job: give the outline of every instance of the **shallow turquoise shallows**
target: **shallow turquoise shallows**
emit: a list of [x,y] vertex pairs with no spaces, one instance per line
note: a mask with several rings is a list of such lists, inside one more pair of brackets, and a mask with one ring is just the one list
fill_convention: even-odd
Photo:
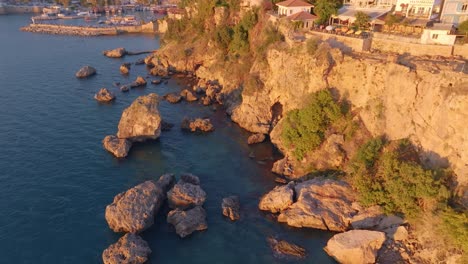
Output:
[[[181,240],[165,220],[168,210],[164,207],[158,215],[154,226],[142,234],[152,249],[150,263],[273,263],[294,262],[274,258],[266,240],[270,235],[299,244],[307,249],[308,257],[298,263],[333,263],[322,249],[332,234],[328,232],[291,228],[281,224],[257,209],[259,197],[275,186],[274,175],[270,173],[271,161],[257,163],[274,155],[272,146],[268,143],[252,146],[246,144],[248,133],[229,120],[222,110],[214,111],[212,107],[204,107],[196,103],[182,103],[173,105],[163,101],[159,106],[164,119],[176,125],[171,131],[163,133],[159,140],[134,146],[126,159],[118,160],[104,150],[100,142],[106,134],[115,134],[121,113],[138,96],[153,92],[162,95],[171,91],[179,91],[184,87],[183,80],[171,79],[168,84],[157,86],[149,84],[143,89],[133,89],[128,93],[120,93],[112,84],[116,82],[126,83],[134,80],[138,75],[147,76],[145,65],[133,66],[129,77],[123,77],[119,72],[119,66],[124,62],[133,62],[145,55],[129,56],[123,59],[109,59],[102,55],[102,50],[125,46],[130,51],[152,50],[160,46],[157,36],[129,36],[89,38],[33,34],[19,31],[19,27],[28,23],[29,16],[0,16],[0,263],[101,263],[101,252],[121,236],[109,230],[104,217],[105,206],[111,202],[116,194],[149,179],[156,179],[164,173],[190,172],[199,176],[208,198],[204,206],[207,210],[209,229]],[[200,135],[184,133],[179,128],[181,120],[185,117],[210,117],[216,129],[212,134]],[[220,206],[222,198],[232,194],[239,195],[242,209],[240,222],[231,222],[222,217]],[[117,93],[117,100],[112,104],[98,104],[92,96],[102,87],[106,87]],[[79,80],[74,77],[75,72],[84,65],[94,66],[99,74],[87,80]],[[254,152],[258,160],[248,158],[250,152]]]

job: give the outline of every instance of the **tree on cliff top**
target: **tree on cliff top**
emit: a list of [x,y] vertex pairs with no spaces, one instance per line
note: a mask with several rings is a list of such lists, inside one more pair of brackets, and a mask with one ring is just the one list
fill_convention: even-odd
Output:
[[361,11],[358,11],[355,15],[355,20],[354,25],[360,29],[363,29],[368,28],[370,20],[370,17],[365,13]]
[[463,34],[468,35],[468,20],[465,21],[459,24],[458,30]]
[[332,15],[337,14],[338,9],[340,4],[339,1],[335,0],[317,0],[313,11],[320,18],[316,21],[320,24],[323,24],[328,23],[327,22]]

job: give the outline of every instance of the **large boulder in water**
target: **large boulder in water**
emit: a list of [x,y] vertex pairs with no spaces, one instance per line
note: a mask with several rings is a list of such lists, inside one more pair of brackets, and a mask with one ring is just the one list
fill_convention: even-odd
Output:
[[172,208],[187,209],[196,206],[201,206],[205,201],[207,196],[205,191],[200,187],[198,177],[193,175],[187,174],[181,177],[181,178],[167,194],[169,207]]
[[203,132],[210,132],[214,130],[214,127],[211,122],[210,119],[204,119],[200,118],[192,119],[184,118],[182,122],[181,127],[184,131],[185,130],[192,132],[198,132],[196,131]]
[[148,245],[149,244],[138,235],[130,233],[127,233],[122,237],[114,244],[110,245],[107,249],[104,250],[102,257],[104,264],[138,264],[147,263],[148,257],[152,252]]
[[144,86],[148,83],[147,82],[142,76],[138,76],[135,81],[130,84],[130,87],[133,88]]
[[156,139],[160,136],[161,130],[161,117],[158,109],[159,99],[158,95],[153,93],[145,96],[140,96],[126,109],[124,111],[118,126],[118,130],[117,137],[127,139],[133,141],[144,141],[150,139]]
[[97,101],[102,102],[109,102],[115,100],[115,95],[107,89],[106,88],[102,88],[97,92],[94,97]]
[[240,206],[239,197],[235,196],[230,196],[222,199],[222,211],[223,215],[229,218],[230,220],[235,221],[239,219],[240,219]]
[[120,139],[115,136],[111,135],[107,135],[103,140],[103,145],[106,150],[112,153],[115,157],[119,158],[123,158],[127,156],[130,149],[132,145],[132,142],[128,140],[124,139]]
[[78,78],[86,78],[95,74],[96,74],[96,69],[90,66],[85,66],[83,67],[74,75]]
[[178,95],[180,94],[173,93],[169,93],[164,96],[164,99],[170,103],[174,104],[178,103],[182,100],[182,96]]
[[326,252],[340,263],[350,264],[375,263],[378,251],[382,246],[385,240],[385,233],[376,231],[360,230],[353,230],[343,233],[337,234],[329,240],[325,249]]
[[247,141],[249,145],[263,142],[266,138],[266,136],[265,135],[260,133],[255,133],[257,134],[251,134],[253,135],[249,136]]
[[128,75],[131,67],[131,64],[129,63],[125,63],[121,65],[119,69],[121,74],[127,75],[127,73]]
[[294,195],[294,182],[290,182],[289,184],[281,186],[276,186],[273,190],[266,194],[260,199],[259,208],[260,209],[265,211],[269,211],[273,213],[281,212],[281,211],[286,209],[293,204],[294,200],[293,201]]
[[201,206],[197,206],[189,210],[185,211],[180,209],[176,209],[169,212],[167,218],[168,223],[172,224],[175,228],[178,235],[183,238],[191,234],[195,231],[199,231],[206,230],[208,227],[206,220],[206,212]]
[[158,181],[151,180],[140,184],[128,190],[117,195],[114,199],[113,203],[106,207],[105,216],[110,228],[116,232],[124,232],[137,233],[145,230],[151,226],[154,222],[154,218],[159,209],[166,198],[166,193],[175,181],[174,174],[167,174],[160,177]]
[[120,58],[126,55],[127,54],[127,50],[126,52],[125,48],[115,48],[117,49],[103,51],[103,54],[108,57],[113,58]]
[[352,207],[352,203],[355,202],[354,190],[345,182],[318,177],[310,180],[299,183],[295,186],[295,192],[298,200],[278,216],[278,222],[284,222],[291,226],[298,227],[306,227],[334,231],[346,231],[349,227],[351,218],[358,212]]

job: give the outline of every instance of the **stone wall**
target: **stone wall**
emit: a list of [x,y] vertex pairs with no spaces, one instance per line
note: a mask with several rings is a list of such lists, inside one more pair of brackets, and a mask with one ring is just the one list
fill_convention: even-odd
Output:
[[403,42],[396,40],[382,39],[373,37],[372,42],[372,50],[377,51],[388,52],[392,52],[400,54],[406,53],[417,56],[426,55],[434,56],[435,55],[448,56],[452,56],[453,46],[437,45],[432,45],[411,43]]
[[354,51],[358,52],[367,51],[370,49],[370,43],[371,45],[370,39],[365,39],[347,36],[344,36],[326,33],[315,31],[311,31],[305,34],[307,39],[313,36],[319,36],[323,40],[329,43],[333,47],[341,49],[343,52],[348,53]]
[[453,50],[453,55],[458,56],[465,57],[463,58],[468,59],[468,44],[464,44],[466,45],[454,45]]

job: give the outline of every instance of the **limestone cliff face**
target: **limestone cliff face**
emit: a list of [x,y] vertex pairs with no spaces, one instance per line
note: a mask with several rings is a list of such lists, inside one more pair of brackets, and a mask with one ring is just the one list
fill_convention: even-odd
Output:
[[[428,165],[449,166],[456,172],[460,186],[468,185],[468,107],[468,75],[453,70],[453,64],[420,59],[397,63],[387,59],[387,55],[372,54],[344,55],[339,51],[322,44],[314,56],[308,53],[303,43],[291,46],[281,45],[269,50],[266,57],[254,63],[249,73],[257,78],[260,84],[257,89],[244,89],[241,96],[230,96],[225,103],[228,107],[232,120],[251,132],[262,133],[271,133],[272,142],[284,150],[278,131],[274,132],[274,127],[284,114],[293,109],[300,108],[308,94],[327,87],[333,88],[337,96],[349,100],[367,128],[375,136],[385,134],[391,139],[396,139],[408,137],[420,148],[422,158]],[[216,63],[216,57],[207,47],[205,51],[193,51],[191,56],[175,58],[175,47],[168,46],[159,52],[158,56],[165,65],[171,65],[180,70],[194,71],[200,78],[218,80],[223,86],[223,93],[232,94],[240,84],[232,80],[223,68],[213,70],[212,65]]]
[[[294,108],[300,108],[306,95],[328,86],[335,89],[338,95],[349,100],[357,110],[367,129],[374,135],[386,134],[391,140],[408,137],[419,147],[424,161],[431,165],[452,167],[457,175],[459,184],[468,185],[468,124],[468,75],[455,71],[451,68],[425,62],[421,63],[416,61],[412,68],[386,60],[381,56],[357,57],[343,56],[339,51],[320,47],[317,56],[311,56],[303,49],[286,50],[274,49],[269,51],[267,58],[267,67],[260,70],[259,76],[264,85],[263,90],[249,94],[244,91],[241,104],[233,111],[232,119],[248,130],[263,133],[270,131],[274,115],[281,115]],[[272,133],[272,142],[282,145],[277,133]],[[275,105],[281,104],[282,113],[275,113]]]

